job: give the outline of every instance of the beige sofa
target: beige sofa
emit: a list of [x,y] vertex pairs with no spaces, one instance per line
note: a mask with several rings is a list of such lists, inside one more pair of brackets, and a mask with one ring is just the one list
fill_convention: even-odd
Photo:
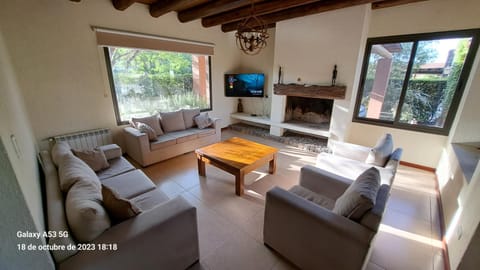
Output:
[[[162,135],[157,135],[155,139],[150,140],[147,134],[134,127],[129,126],[124,128],[124,134],[126,149],[126,153],[139,164],[144,167],[194,150],[200,147],[219,142],[221,138],[221,134],[220,119],[217,118],[211,119],[212,125],[202,129],[195,125],[193,118],[198,115],[201,111],[191,112],[194,110],[182,110],[177,112],[165,113],[160,113],[159,121]],[[183,121],[184,125],[177,125]]]
[[[82,173],[89,174],[82,160],[72,157],[68,147],[57,147],[52,150],[52,154],[47,151],[40,152],[40,159],[45,175],[47,206],[47,230],[63,234],[48,239],[48,244],[67,247],[72,246],[77,248],[70,250],[56,250],[51,252],[58,269],[185,269],[199,260],[198,235],[196,209],[180,196],[171,199],[158,189],[152,181],[140,170],[135,169],[126,159],[121,156],[121,150],[116,145],[100,146],[111,167],[98,172],[96,181],[112,190],[121,197],[133,203],[142,213],[115,224],[109,212],[106,216],[102,202],[94,202],[99,199],[90,193],[85,195],[90,199],[89,204],[96,204],[95,214],[100,216],[105,222],[89,222],[94,225],[104,226],[97,232],[93,226],[72,223],[70,208],[78,205],[73,205],[69,198],[73,189],[77,190],[83,186],[91,187],[87,180],[82,180]],[[71,169],[76,172],[74,177],[81,179],[73,183],[67,192],[61,192],[66,186],[65,178],[73,175],[64,172]],[[78,240],[81,230],[95,233],[94,239],[86,242]],[[77,200],[72,202],[79,204],[86,204]],[[72,163],[66,164],[65,159]],[[88,249],[79,251],[82,247]]]

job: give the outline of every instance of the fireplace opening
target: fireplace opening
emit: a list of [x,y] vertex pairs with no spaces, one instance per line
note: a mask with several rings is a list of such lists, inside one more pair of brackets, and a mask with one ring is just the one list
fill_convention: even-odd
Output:
[[311,128],[325,129],[328,130],[330,125],[330,121],[333,104],[333,100],[329,99],[310,98],[302,97],[288,96],[287,100],[285,116],[285,122],[288,123],[299,125]]

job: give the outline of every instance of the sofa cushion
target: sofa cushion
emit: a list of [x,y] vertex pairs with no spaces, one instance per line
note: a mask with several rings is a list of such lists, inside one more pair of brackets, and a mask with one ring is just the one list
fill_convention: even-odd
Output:
[[176,138],[171,136],[169,135],[171,134],[167,134],[162,136],[157,137],[157,140],[153,142],[150,143],[150,147],[151,151],[161,149],[168,146],[175,145],[176,143]]
[[116,144],[109,144],[105,145],[99,146],[94,149],[97,149],[103,151],[108,161],[109,160],[110,160],[121,157],[122,155],[122,151],[120,147]]
[[103,151],[99,150],[80,150],[72,149],[73,152],[75,156],[76,156],[83,161],[91,168],[96,172],[107,168],[110,166],[105,155]]
[[[340,176],[353,180],[359,178],[357,177],[373,165],[343,157],[330,154],[326,153],[320,153],[317,157],[316,165],[315,166]],[[378,167],[377,168],[380,172],[381,180],[381,184],[391,185],[396,171],[388,168]]]
[[169,198],[169,197],[159,189],[157,188],[155,189],[139,195],[131,199],[132,202],[139,208],[143,211],[145,211],[149,210],[162,203],[170,199]]
[[198,138],[198,133],[193,129],[186,129],[188,130],[177,131],[169,133],[169,136],[176,138],[176,142],[177,144],[182,143],[188,141],[194,140]]
[[200,109],[198,108],[194,108],[196,109],[182,109],[183,117],[185,124],[185,128],[190,128],[195,126],[194,117],[200,114]]
[[160,113],[161,121],[162,125],[166,133],[180,130],[185,130],[185,124],[182,111],[180,109],[179,111],[171,112]]
[[97,185],[100,191],[100,183],[98,178],[94,171],[84,162],[70,152],[69,154],[62,156],[64,157],[60,160],[59,169],[58,167],[59,175],[60,188],[65,194],[70,189],[72,185],[79,181],[85,181],[92,182]]
[[137,125],[136,124],[138,130],[143,133],[147,134],[149,141],[156,141],[157,139],[157,135],[154,129],[148,125],[144,123],[140,122],[138,122]]
[[121,198],[130,199],[141,194],[154,189],[156,187],[153,183],[142,171],[137,169],[129,172],[106,179],[102,181],[102,185],[103,185],[115,191]]
[[353,220],[359,220],[366,212],[372,208],[375,202],[380,184],[380,175],[378,169],[371,167],[359,176],[336,201],[332,211],[337,214],[347,217]]
[[163,135],[164,133],[161,127],[160,126],[160,121],[157,115],[154,115],[152,116],[140,118],[132,118],[131,122],[133,122],[135,128],[138,128],[137,125],[140,122],[146,124],[152,128],[155,132],[157,136]]
[[209,127],[213,124],[213,122],[210,118],[208,114],[209,113],[203,113],[205,114],[201,114],[195,117],[194,120],[199,129],[203,129]]
[[109,160],[110,167],[107,169],[97,172],[97,176],[101,181],[105,179],[110,178],[117,175],[125,173],[129,171],[135,170],[135,168],[131,163],[127,161],[124,157],[120,156],[120,157],[113,159]]
[[71,153],[71,148],[69,144],[67,142],[63,141],[58,141],[53,145],[51,153],[52,159],[54,163],[58,168],[60,161],[64,155]]
[[78,181],[72,186],[67,194],[65,206],[65,209],[69,226],[75,239],[80,242],[89,242],[93,240],[110,227],[111,223],[107,213],[101,204],[102,200],[101,188],[88,181]]
[[334,208],[335,202],[334,200],[325,196],[323,196],[312,191],[304,187],[297,185],[296,185],[289,189],[289,192],[291,192],[303,198],[323,207],[330,210]]
[[206,128],[202,129],[194,128],[191,130],[194,130],[197,134],[199,138],[207,136],[214,135],[216,131],[215,130],[214,128]]
[[368,164],[371,164],[379,166],[384,167],[387,162],[389,157],[391,154],[393,150],[393,140],[391,134],[387,133],[379,139],[375,146],[371,149],[367,158],[365,162]]
[[120,197],[115,191],[104,185],[102,185],[103,204],[110,218],[113,223],[118,223],[135,216],[142,212],[134,203],[126,199]]

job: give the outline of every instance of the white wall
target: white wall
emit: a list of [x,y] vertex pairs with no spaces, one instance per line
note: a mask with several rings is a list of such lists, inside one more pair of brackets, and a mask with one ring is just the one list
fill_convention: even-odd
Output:
[[[366,32],[368,24],[370,9],[370,5],[362,5],[284,21],[277,23],[274,62],[274,82],[278,79],[277,73],[280,65],[283,70],[284,83],[292,83],[330,85],[333,67],[337,65],[338,70],[337,85],[346,85],[347,90],[345,99],[335,99],[332,115],[332,120],[330,128],[332,138],[336,140],[344,140],[348,130],[352,115],[353,108],[351,104],[355,96],[359,72],[359,65],[365,44]],[[285,96],[274,95],[272,103],[272,121],[283,122]]]
[[213,111],[209,114],[224,119],[223,126],[229,124],[229,115],[236,107],[236,100],[224,98],[224,80],[223,75],[226,71],[235,70],[240,66],[241,53],[235,46],[233,33],[223,33],[219,27],[203,28],[199,20],[188,23],[179,23],[174,12],[157,18],[150,17],[147,5],[134,4],[125,11],[116,11],[110,0],[82,1],[78,3],[62,0],[48,0],[37,1],[19,0],[4,2],[0,11],[0,24],[3,30],[7,47],[10,49],[14,68],[16,72],[36,139],[39,141],[49,136],[69,132],[102,127],[108,127],[119,133],[122,127],[117,127],[106,72],[102,51],[97,47],[94,33],[91,29],[91,25],[129,31],[215,43],[215,54],[212,58],[212,85]]

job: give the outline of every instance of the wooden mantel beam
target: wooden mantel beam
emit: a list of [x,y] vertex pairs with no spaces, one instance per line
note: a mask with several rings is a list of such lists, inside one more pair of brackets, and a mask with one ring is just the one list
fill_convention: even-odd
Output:
[[372,3],[372,9],[375,9],[386,8],[401,5],[417,2],[426,1],[428,0],[385,0],[385,1],[374,3]]
[[[204,4],[200,6],[196,6],[178,13],[178,17],[179,21],[183,22],[187,22],[204,17],[210,16],[212,15],[221,13],[246,6],[251,6],[249,5],[253,2],[249,0],[218,0],[220,1],[215,1]],[[254,3],[262,1],[260,0],[253,0]]]
[[[298,17],[310,15],[324,12],[354,6],[376,2],[379,0],[324,0],[322,1],[318,1],[314,3],[303,5],[288,9],[264,15],[258,16],[265,24],[269,24],[284,20],[290,19]],[[222,32],[228,32],[236,30],[241,20],[236,21],[225,24],[222,24]]]
[[150,7],[150,12],[151,16],[156,17],[158,17],[167,13],[171,11],[178,10],[179,10],[186,7],[192,0],[162,0],[151,4]]
[[112,3],[114,7],[118,10],[124,10],[126,9],[134,3],[137,2],[134,0],[112,0]]
[[[299,6],[317,2],[324,2],[317,0],[275,0],[273,1],[267,1],[259,3],[254,6],[254,11],[256,16],[265,14],[279,11]],[[205,27],[210,27],[244,19],[252,14],[252,10],[251,6],[245,6],[245,7],[203,18],[202,21],[202,25]]]

